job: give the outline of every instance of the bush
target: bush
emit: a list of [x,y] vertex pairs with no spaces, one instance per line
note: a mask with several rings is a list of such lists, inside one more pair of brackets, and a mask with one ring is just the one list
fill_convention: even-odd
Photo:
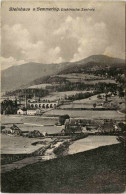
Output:
[[39,137],[43,137],[43,135],[37,130],[35,130],[30,132],[25,136],[30,138]]
[[63,115],[59,116],[59,121],[61,125],[64,125],[65,121],[65,120],[70,118],[69,115],[65,114],[67,115]]

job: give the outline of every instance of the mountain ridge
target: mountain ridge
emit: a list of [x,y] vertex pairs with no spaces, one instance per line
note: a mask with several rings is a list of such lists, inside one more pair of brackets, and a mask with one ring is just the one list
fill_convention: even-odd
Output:
[[66,72],[71,68],[75,67],[88,66],[88,63],[93,63],[91,64],[95,66],[95,63],[98,63],[103,65],[118,65],[125,64],[125,59],[123,59],[115,58],[103,55],[93,55],[79,61],[73,62],[65,62],[58,64],[57,63],[47,64],[36,63],[32,62],[24,64],[17,66],[13,66],[8,68],[8,69],[0,71],[2,72],[1,77],[2,78],[1,81],[2,91],[8,91],[18,89],[23,87],[32,83],[34,83],[35,80],[40,79],[40,80],[52,75],[59,74],[63,73],[61,72]]

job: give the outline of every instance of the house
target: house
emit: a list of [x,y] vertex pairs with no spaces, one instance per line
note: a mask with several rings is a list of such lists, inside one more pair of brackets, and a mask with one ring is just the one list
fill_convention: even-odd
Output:
[[88,130],[89,131],[93,130],[97,130],[98,126],[97,125],[89,124],[86,126],[87,131]]
[[33,109],[27,109],[27,115],[38,115],[42,114],[41,110],[39,109],[35,109],[31,108]]
[[21,129],[19,129],[16,125],[12,124],[14,125],[11,127],[10,126],[11,134],[16,135],[21,135],[22,132]]
[[97,103],[97,106],[103,107],[103,103]]
[[106,133],[110,133],[115,132],[115,129],[114,124],[112,120],[104,120],[104,124],[103,124],[101,129],[103,130],[100,132]]
[[37,130],[33,130],[35,131],[31,131],[25,136],[31,138],[39,137],[43,137],[42,133],[41,133]]
[[2,130],[2,133],[16,135],[21,135],[22,133],[22,132],[17,126],[13,124],[13,126],[9,128],[6,128]]
[[5,134],[11,134],[11,129],[10,128],[6,128],[2,130],[2,133]]
[[81,124],[80,125],[80,120],[70,119],[66,119],[65,123],[65,127],[64,132],[69,134],[70,133],[82,133],[82,129],[83,131]]
[[71,125],[72,126],[81,125],[80,121],[81,120],[77,119],[69,118],[71,119],[66,119],[65,121],[65,125]]
[[26,115],[27,114],[27,110],[24,108],[20,109],[18,109],[17,114],[20,115]]
[[87,127],[85,126],[83,127],[82,128],[82,132],[87,132]]

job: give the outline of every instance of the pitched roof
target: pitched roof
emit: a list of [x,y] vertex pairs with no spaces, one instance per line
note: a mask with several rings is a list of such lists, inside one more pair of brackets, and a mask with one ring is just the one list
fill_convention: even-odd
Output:
[[27,109],[25,108],[22,108],[18,109],[18,111],[22,110],[23,111],[27,111]]

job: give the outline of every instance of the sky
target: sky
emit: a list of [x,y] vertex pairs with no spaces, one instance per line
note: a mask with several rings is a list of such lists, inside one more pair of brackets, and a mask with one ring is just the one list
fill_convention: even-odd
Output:
[[[11,66],[20,65],[25,63],[32,62],[48,64],[57,63],[78,61],[92,55],[102,54],[107,55],[112,57],[123,58],[125,57],[125,2],[79,2],[39,2],[2,2],[2,40],[1,63],[2,69],[6,69]],[[33,9],[38,7],[43,8],[51,7],[64,8],[92,8],[96,10],[94,11],[32,11]],[[20,8],[30,8],[30,12],[24,11],[9,11],[9,7]]]

